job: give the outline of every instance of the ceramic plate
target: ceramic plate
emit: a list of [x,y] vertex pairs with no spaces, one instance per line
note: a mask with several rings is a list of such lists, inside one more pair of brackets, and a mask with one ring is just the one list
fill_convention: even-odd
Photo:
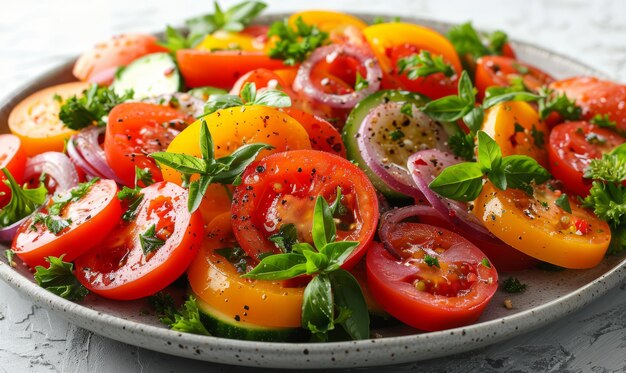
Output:
[[[296,368],[357,367],[394,364],[417,361],[466,351],[491,344],[537,328],[562,317],[587,304],[625,278],[626,255],[609,257],[592,270],[552,272],[533,270],[516,273],[515,276],[528,285],[526,293],[513,295],[498,292],[477,324],[439,332],[423,333],[405,326],[374,330],[374,339],[357,341],[324,343],[274,343],[242,341],[180,333],[169,330],[159,324],[155,316],[142,312],[147,306],[146,301],[118,302],[90,296],[80,304],[70,302],[44,290],[34,284],[32,274],[24,267],[10,268],[3,255],[0,264],[0,278],[36,303],[95,333],[130,344],[178,356],[221,363],[252,366]],[[558,78],[576,75],[601,75],[603,74],[574,60],[525,43],[514,42],[513,46],[520,59],[542,68]],[[35,79],[9,97],[0,107],[0,132],[7,132],[7,119],[10,111],[21,99],[42,88],[73,80],[70,61]],[[403,18],[403,20],[433,27],[443,32],[450,25],[421,19]],[[510,310],[503,307],[504,298],[512,299],[514,308]],[[269,22],[283,17],[281,15],[262,17],[261,22]],[[367,21],[373,21],[373,15],[359,15]]]

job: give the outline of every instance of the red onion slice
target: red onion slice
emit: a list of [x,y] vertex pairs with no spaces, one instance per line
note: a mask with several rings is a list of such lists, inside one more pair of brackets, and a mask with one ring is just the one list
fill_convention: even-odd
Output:
[[431,149],[418,152],[411,156],[408,161],[408,167],[412,176],[416,186],[421,191],[428,202],[438,211],[443,215],[449,215],[457,226],[468,234],[468,236],[477,235],[484,239],[493,239],[495,238],[484,226],[477,218],[468,211],[468,206],[466,203],[445,198],[440,196],[431,190],[428,186],[441,172],[445,168],[462,162],[462,160],[452,154],[435,149]]
[[66,151],[69,157],[74,164],[88,175],[95,176],[99,176],[95,169],[87,162],[76,148],[74,144],[74,136],[68,142],[66,147]]
[[[298,70],[294,83],[294,89],[298,91],[302,91],[307,95],[315,100],[337,108],[352,108],[363,99],[378,90],[380,86],[382,78],[382,71],[375,57],[366,50],[355,46],[344,44],[334,44],[316,49],[306,61],[302,63]],[[366,68],[366,74],[365,78],[368,84],[366,88],[346,94],[341,95],[324,93],[317,88],[313,83],[311,79],[311,73],[314,68],[320,61],[325,60],[330,63],[340,56],[349,56],[354,58]]]
[[65,154],[58,152],[45,152],[35,156],[27,161],[24,174],[25,180],[37,177],[43,173],[49,176],[56,184],[56,193],[62,193],[72,188],[77,185],[79,181],[79,177],[75,167],[69,158]]
[[[102,127],[91,126],[75,135],[71,139],[68,145],[68,153],[77,163],[81,163],[79,158],[82,158],[86,164],[79,164],[79,167],[83,168],[85,172],[91,176],[114,180],[118,183],[122,184],[120,180],[108,164],[106,159],[106,155],[99,142],[99,136],[103,134],[106,129]],[[70,154],[70,145],[74,148]],[[80,157],[75,158],[77,152]]]
[[22,224],[24,221],[30,217],[30,215],[29,215],[14,223],[13,224],[3,228],[0,228],[0,242],[5,242],[12,241],[18,229]]
[[392,189],[399,193],[407,195],[419,200],[424,198],[422,192],[417,188],[406,166],[408,158],[418,150],[433,148],[447,148],[448,135],[439,123],[433,121],[414,106],[412,108],[411,117],[402,112],[403,102],[388,102],[372,109],[363,120],[357,134],[357,144],[362,156],[368,167]]

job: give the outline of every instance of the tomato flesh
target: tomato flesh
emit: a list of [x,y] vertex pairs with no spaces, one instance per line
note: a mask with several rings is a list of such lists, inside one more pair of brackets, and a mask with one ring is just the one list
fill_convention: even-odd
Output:
[[[187,209],[188,192],[175,184],[167,182],[158,182],[142,190],[143,199],[137,209],[136,218],[130,222],[120,222],[105,240],[75,261],[77,278],[91,291],[106,298],[126,300],[140,298],[154,294],[166,287],[183,274],[198,252],[203,235],[203,225],[199,211],[191,215]],[[155,227],[155,237],[164,241],[163,245],[148,254],[143,252],[139,236],[144,234],[151,226]]]
[[541,87],[549,84],[554,81],[553,77],[541,70],[531,65],[518,61],[513,58],[502,56],[484,56],[477,60],[475,76],[476,87],[478,90],[478,98],[482,100],[485,94],[485,90],[489,87],[495,86],[506,87],[511,85],[514,79],[521,78],[525,86],[532,91],[536,91]]
[[[96,245],[105,238],[117,223],[123,213],[117,196],[118,188],[114,180],[100,180],[91,187],[87,194],[77,201],[69,203],[61,212],[59,218],[64,219],[71,219],[70,225],[58,234],[54,234],[42,224],[33,225],[33,216],[26,220],[19,228],[12,244],[13,251],[27,264],[32,267],[39,265],[48,266],[45,257],[52,256],[58,257],[65,254],[64,261],[72,261]],[[46,213],[45,207],[41,212]]]
[[124,103],[115,107],[110,113],[105,137],[104,146],[107,161],[109,165],[124,184],[128,186],[134,186],[135,172],[135,167],[150,170],[155,181],[162,180],[161,172],[153,159],[148,157],[150,153],[166,150],[169,145],[185,126],[194,119],[173,108],[149,103]]
[[591,187],[591,179],[584,178],[584,173],[592,159],[597,159],[614,148],[626,141],[623,137],[608,129],[598,127],[587,122],[569,122],[558,125],[552,129],[549,140],[548,153],[551,173],[557,179],[563,182],[564,188],[569,192],[583,197],[587,195]]
[[[10,134],[0,134],[0,169],[7,168],[17,183],[21,185],[23,181],[26,157],[21,141],[18,137]],[[6,179],[4,173],[0,172],[0,208],[4,207],[11,200],[11,190],[4,182]]]
[[378,204],[375,190],[368,178],[359,168],[348,161],[332,154],[313,150],[299,150],[271,155],[248,167],[242,177],[242,184],[235,189],[233,196],[232,214],[234,233],[242,248],[253,258],[267,252],[281,252],[267,237],[279,232],[280,227],[286,224],[294,224],[298,232],[300,241],[312,242],[311,231],[314,207],[317,196],[323,196],[330,204],[336,197],[337,187],[341,187],[342,193],[341,202],[348,211],[337,220],[337,240],[357,241],[361,243],[346,261],[344,266],[349,269],[364,255],[366,246],[372,238],[378,222]]
[[[498,273],[492,264],[488,267],[480,262],[487,257],[475,246],[457,234],[442,228],[416,223],[399,223],[389,235],[389,244],[396,256],[379,244],[372,244],[367,256],[367,267],[368,283],[375,298],[388,313],[409,325],[422,330],[431,331],[440,330],[465,325],[476,321],[497,289]],[[436,258],[436,265],[432,262]]]

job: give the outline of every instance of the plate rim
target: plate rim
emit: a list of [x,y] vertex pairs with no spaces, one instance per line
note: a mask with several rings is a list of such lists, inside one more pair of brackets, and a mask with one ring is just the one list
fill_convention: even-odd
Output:
[[[435,332],[355,341],[312,343],[258,342],[182,333],[157,326],[141,323],[98,311],[62,298],[40,287],[5,263],[4,259],[0,260],[0,278],[20,294],[28,296],[29,300],[59,315],[68,321],[90,331],[118,341],[160,352],[194,359],[235,365],[286,368],[297,366],[301,368],[339,368],[373,366],[413,362],[448,355],[451,347],[458,353],[489,345],[516,335],[529,332],[578,310],[605,293],[626,277],[626,257],[596,279],[562,296],[532,308],[507,316],[466,326]],[[38,84],[51,79],[70,68],[76,59],[72,58],[30,79],[0,99],[0,111],[13,106]],[[566,55],[530,43],[510,39],[513,45],[557,59],[557,65],[567,63],[600,77],[611,78],[606,73]],[[454,23],[433,19],[401,16],[401,20],[437,28],[451,27]],[[273,19],[285,17],[288,13],[269,13],[258,18],[263,24]],[[369,13],[347,12],[367,21],[373,19],[374,15]],[[258,360],[249,357],[264,353],[277,355]],[[149,338],[163,343],[146,346],[141,341]],[[411,349],[423,342],[428,342],[432,348]],[[225,352],[234,353],[234,357],[220,356]],[[495,327],[499,332],[483,333]],[[331,351],[339,351],[331,357],[327,353]],[[288,361],[279,357],[290,354]],[[382,16],[395,17],[394,13]],[[361,356],[356,359],[352,358],[355,354]]]

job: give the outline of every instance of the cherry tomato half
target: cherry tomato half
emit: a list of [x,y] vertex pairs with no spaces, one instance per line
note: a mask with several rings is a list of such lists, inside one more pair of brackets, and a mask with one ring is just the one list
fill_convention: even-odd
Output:
[[[21,185],[23,181],[24,172],[26,160],[26,156],[20,139],[16,136],[9,134],[0,134],[0,169],[7,168],[17,183]],[[2,172],[0,172],[0,208],[4,207],[11,199],[11,189],[3,182],[6,178]]]
[[379,215],[376,191],[367,177],[357,166],[342,158],[329,153],[311,150],[298,150],[271,155],[249,166],[242,176],[242,183],[234,191],[232,208],[234,233],[242,248],[253,258],[258,258],[258,254],[280,251],[267,237],[279,232],[280,227],[286,224],[295,224],[300,242],[312,242],[311,232],[314,208],[317,196],[323,196],[330,204],[335,200],[339,186],[342,193],[341,202],[346,211],[338,217],[337,230],[338,240],[357,241],[361,243],[346,261],[343,267],[350,268],[364,255],[366,246],[371,240],[376,229]]
[[284,111],[290,116],[298,121],[303,127],[309,136],[311,143],[312,150],[318,150],[328,152],[346,158],[346,150],[342,140],[341,135],[338,131],[332,124],[320,117],[294,108],[285,108]]
[[155,104],[135,102],[117,105],[110,113],[104,143],[104,148],[108,164],[125,185],[134,187],[135,166],[143,169],[148,168],[156,181],[162,180],[161,172],[153,159],[148,157],[150,153],[165,150],[180,131],[186,127],[186,123],[191,123],[194,119],[173,108]]
[[475,76],[476,87],[478,90],[478,96],[482,101],[486,88],[493,86],[497,86],[506,87],[511,85],[514,78],[521,78],[525,86],[531,90],[536,91],[541,87],[549,84],[555,80],[550,75],[539,69],[531,65],[521,62],[509,57],[501,56],[484,56],[477,60]]
[[399,223],[389,236],[389,241],[398,257],[394,256],[380,244],[373,244],[369,251],[366,260],[369,286],[375,298],[388,313],[410,326],[423,330],[432,331],[456,327],[469,324],[477,320],[497,289],[498,273],[493,265],[486,266],[481,263],[486,256],[474,245],[456,233],[437,227],[416,223]]
[[[70,219],[71,223],[63,230],[57,234],[52,233],[44,224],[40,223],[33,225],[33,216],[26,220],[19,228],[12,244],[12,250],[27,264],[32,267],[39,265],[48,266],[44,258],[50,256],[58,257],[65,254],[64,261],[72,261],[102,241],[119,221],[122,214],[122,210],[117,196],[118,188],[116,183],[112,180],[98,180],[80,200],[70,203],[62,209],[59,218],[65,220]],[[44,208],[40,212],[44,214],[48,211]]]
[[[187,207],[188,193],[186,189],[170,182],[159,182],[143,189],[141,193],[143,197],[137,209],[137,214],[134,220],[128,223],[122,222],[98,245],[83,255],[76,259],[76,275],[79,281],[91,291],[106,298],[126,300],[136,299],[155,294],[170,284],[183,274],[198,252],[203,235],[203,224],[199,213],[189,214]],[[152,237],[162,241],[162,245],[147,253],[142,248],[141,238],[152,226],[154,233]]]
[[585,169],[589,166],[591,160],[601,158],[603,153],[606,153],[626,141],[623,137],[610,130],[598,127],[587,122],[568,122],[556,126],[551,131],[549,140],[548,153],[551,173],[557,179],[563,182],[564,187],[567,191],[580,196],[586,196],[589,192],[592,180],[583,178]]
[[475,201],[473,212],[483,223],[489,231],[506,243],[530,256],[549,263],[567,268],[579,269],[592,268],[602,260],[608,247],[611,237],[610,229],[607,223],[601,220],[591,212],[581,207],[576,199],[568,197],[572,213],[567,212],[554,203],[561,194],[558,190],[553,191],[545,184],[535,188],[533,197],[518,189],[499,190],[488,181],[479,196]]

